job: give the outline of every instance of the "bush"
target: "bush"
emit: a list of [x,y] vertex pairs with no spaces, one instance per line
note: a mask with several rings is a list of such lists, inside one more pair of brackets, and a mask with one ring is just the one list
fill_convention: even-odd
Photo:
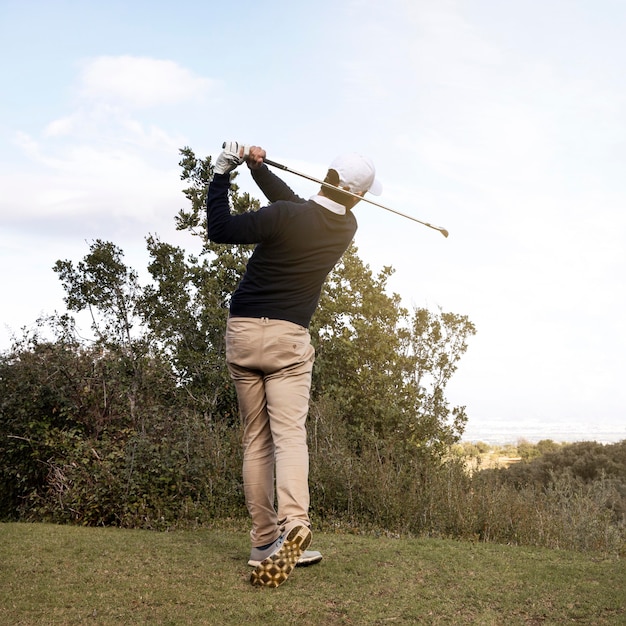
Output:
[[45,485],[30,494],[21,507],[23,519],[88,525],[117,526],[150,529],[162,529],[177,525],[205,523],[215,518],[244,516],[239,476],[240,464],[236,434],[233,430],[218,432],[202,424],[197,415],[177,416],[166,433],[158,433],[151,429],[141,433],[130,430],[111,435],[106,433],[97,440],[85,439],[69,431],[58,431],[54,455],[46,462],[47,470]]
[[124,367],[124,360],[117,354],[95,349],[86,349],[71,343],[40,343],[34,339],[28,346],[0,358],[0,516],[4,520],[26,519],[99,525],[116,525],[152,528],[243,512],[240,482],[240,454],[237,429],[185,408],[185,392],[177,388],[166,364],[156,356],[145,356],[132,367]]
[[615,444],[602,444],[595,442],[581,442],[564,445],[558,448],[547,452],[526,462],[519,463],[501,472],[502,479],[519,486],[526,484],[537,484],[546,487],[557,477],[567,473],[585,483],[596,481],[603,477],[613,477],[626,485],[626,440]]

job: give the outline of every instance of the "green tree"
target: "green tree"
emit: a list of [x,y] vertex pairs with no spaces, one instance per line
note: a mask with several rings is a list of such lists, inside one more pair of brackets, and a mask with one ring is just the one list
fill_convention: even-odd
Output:
[[142,418],[137,411],[145,363],[150,353],[150,339],[143,330],[140,307],[143,295],[137,272],[125,264],[123,251],[115,244],[98,239],[90,244],[88,254],[75,265],[71,260],[57,260],[53,269],[59,276],[66,294],[64,299],[69,311],[78,312],[88,309],[92,320],[92,329],[96,337],[96,343],[103,352],[117,354],[120,367],[128,369],[132,374],[127,392],[130,415],[135,424]]
[[415,386],[418,399],[414,418],[410,423],[410,439],[417,445],[430,445],[436,447],[443,453],[448,445],[458,440],[463,433],[467,418],[464,406],[450,408],[445,396],[445,391],[447,384],[458,367],[458,363],[468,346],[468,339],[476,333],[476,328],[467,316],[440,311],[436,312],[421,308],[416,308],[410,321],[410,330],[409,351],[412,362],[411,378]]
[[415,309],[411,315],[401,305],[399,294],[387,294],[387,281],[394,271],[386,266],[376,277],[357,255],[357,247],[352,245],[326,281],[311,328],[317,355],[314,377],[313,394],[315,399],[329,398],[338,406],[351,430],[357,447],[365,435],[377,439],[398,438],[415,446],[426,446],[440,454],[462,434],[467,417],[463,406],[450,408],[445,398],[445,389],[467,347],[467,340],[477,331],[467,317],[449,313]]
[[92,328],[98,340],[106,344],[123,346],[130,352],[133,347],[133,328],[137,321],[137,305],[141,290],[136,271],[126,265],[123,260],[123,251],[115,244],[98,239],[90,244],[88,254],[75,266],[71,260],[57,261],[54,266],[54,271],[58,274],[66,293],[65,302],[70,311],[79,312],[88,309],[92,320]]
[[354,434],[357,443],[366,433],[380,439],[396,431],[404,416],[413,406],[412,390],[406,383],[406,373],[409,363],[405,354],[409,334],[401,325],[407,311],[400,306],[400,296],[386,294],[387,281],[393,270],[386,266],[376,277],[358,255],[356,245],[351,245],[325,283],[318,308],[312,320],[311,333],[317,356],[314,370],[313,397],[317,399],[325,397],[333,400]]

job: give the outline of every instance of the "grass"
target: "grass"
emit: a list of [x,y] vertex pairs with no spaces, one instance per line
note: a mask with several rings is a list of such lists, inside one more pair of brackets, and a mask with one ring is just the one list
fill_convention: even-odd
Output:
[[626,624],[626,561],[606,559],[574,552],[428,539],[409,539],[325,533],[315,533],[313,547],[322,551],[325,559],[319,565],[296,569],[287,582],[277,589],[253,588],[248,581],[247,552],[249,548],[246,532],[238,528],[161,533],[146,531],[31,524],[0,524],[0,622],[1,626],[144,624],[175,625],[308,624],[336,625],[391,624],[481,624],[488,625],[545,624]]

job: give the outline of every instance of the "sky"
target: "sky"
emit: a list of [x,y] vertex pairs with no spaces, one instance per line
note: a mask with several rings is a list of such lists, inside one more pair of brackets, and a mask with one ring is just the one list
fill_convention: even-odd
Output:
[[[477,329],[446,392],[452,406],[465,405],[469,419],[465,437],[489,441],[489,437],[626,440],[626,174],[626,3],[621,0],[385,0],[317,0],[314,4],[272,0],[262,2],[148,1],[0,0],[0,350],[5,350],[42,315],[65,311],[62,287],[52,267],[57,259],[81,260],[95,238],[113,242],[124,250],[127,263],[142,273],[148,265],[145,238],[152,233],[193,253],[200,252],[197,239],[174,230],[174,215],[187,206],[180,177],[179,150],[189,145],[199,157],[218,156],[223,141],[232,139],[266,148],[268,157],[319,179],[337,153],[356,151],[372,157],[384,189],[377,202],[449,230],[450,237],[362,202],[355,210],[360,225],[355,240],[360,256],[376,274],[386,265],[396,270],[387,284],[407,305],[467,315]],[[299,195],[307,198],[318,190],[313,182],[280,173]],[[261,198],[244,167],[237,184]]]

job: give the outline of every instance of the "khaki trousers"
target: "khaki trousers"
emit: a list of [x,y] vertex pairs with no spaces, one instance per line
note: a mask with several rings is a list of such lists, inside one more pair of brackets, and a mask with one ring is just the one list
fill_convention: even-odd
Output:
[[275,540],[287,528],[298,522],[310,526],[308,473],[309,463],[306,435],[306,422],[309,406],[312,369],[315,355],[308,330],[291,322],[261,318],[232,317],[228,320],[226,334],[226,360],[237,393],[243,428],[243,479],[246,504],[252,520],[251,539],[253,546],[262,546]]

